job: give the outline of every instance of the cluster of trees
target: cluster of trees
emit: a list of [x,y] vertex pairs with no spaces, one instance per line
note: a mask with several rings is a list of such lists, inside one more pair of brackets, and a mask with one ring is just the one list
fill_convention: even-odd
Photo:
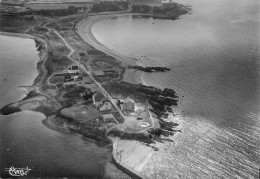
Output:
[[43,9],[39,11],[34,11],[33,14],[38,15],[53,17],[54,16],[62,16],[71,15],[74,13],[69,12],[68,9]]
[[113,130],[108,133],[109,136],[118,137],[121,139],[128,140],[134,140],[142,142],[149,144],[154,143],[154,140],[153,140],[151,135],[148,135],[144,133],[130,133],[122,131],[117,130]]
[[122,1],[112,1],[114,2],[107,1],[103,1],[105,2],[100,2],[93,5],[92,10],[92,12],[98,12],[113,11],[117,11],[126,10],[128,8],[129,4],[128,2]]
[[22,111],[21,110],[19,107],[6,105],[5,107],[4,105],[4,107],[0,109],[0,114],[4,115],[8,115],[14,113]]
[[158,15],[164,17],[162,16],[166,16],[170,18],[177,18],[179,15],[187,13],[187,12],[183,7],[183,6],[177,3],[169,3],[169,4],[161,6],[156,6],[152,7],[148,5],[133,5],[132,8],[132,12],[135,13],[151,13],[156,16]]
[[152,7],[148,5],[133,5],[132,8],[132,12],[135,13],[149,13],[151,11]]
[[135,66],[130,66],[132,65],[128,66],[128,68],[136,69],[141,71],[148,72],[162,72],[169,71],[172,69],[165,67],[149,67]]
[[[79,9],[82,9],[82,7],[69,6],[68,9],[43,9],[39,11],[33,11],[33,14],[45,16],[51,16],[49,17],[58,16],[63,16],[75,14],[77,13]],[[84,10],[84,7],[83,8]]]
[[177,3],[170,3],[172,4],[168,4],[163,6],[154,6],[153,9],[153,14],[166,14],[170,13],[171,14],[173,13],[178,14],[182,14],[186,12],[183,8],[182,6]]

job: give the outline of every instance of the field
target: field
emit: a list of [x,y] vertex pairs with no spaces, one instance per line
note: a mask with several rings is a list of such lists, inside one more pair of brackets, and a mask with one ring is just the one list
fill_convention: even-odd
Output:
[[0,25],[1,23],[0,30],[2,31],[11,32],[22,33],[26,31],[26,30],[32,26],[37,24],[37,21],[33,19],[21,19],[17,17],[9,17],[0,15]]
[[51,3],[53,4],[43,3],[27,3],[26,2],[25,7],[29,8],[33,10],[47,10],[64,9],[68,9],[69,6],[80,7],[81,7],[85,6],[87,10],[88,9],[92,9],[90,8],[94,5],[91,3],[65,3],[67,4],[59,3],[55,4]]

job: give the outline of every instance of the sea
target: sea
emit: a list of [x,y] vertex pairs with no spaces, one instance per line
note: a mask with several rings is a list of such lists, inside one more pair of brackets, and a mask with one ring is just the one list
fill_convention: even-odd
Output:
[[[6,116],[0,116],[0,178],[5,177],[12,177],[8,171],[10,167],[19,168],[27,168],[31,169],[25,177],[36,178],[58,178],[66,177],[75,178],[102,178],[105,172],[105,167],[108,160],[111,156],[111,152],[105,148],[99,147],[94,143],[84,139],[80,135],[76,135],[61,133],[48,128],[41,123],[46,117],[42,114],[37,112],[26,111]],[[39,60],[38,52],[36,48],[36,44],[34,40],[30,39],[0,35],[0,108],[8,104],[21,100],[25,95],[25,90],[19,86],[31,86],[37,75],[37,63]]]
[[171,148],[173,156],[172,163],[169,163],[173,178],[258,178],[260,166],[260,147],[259,88],[260,28],[260,0],[178,0],[179,3],[190,5],[192,9],[190,13],[182,16],[177,20],[164,20],[128,15],[103,20],[94,24],[92,31],[95,38],[109,49],[116,53],[120,53],[134,58],[140,66],[161,66],[170,67],[171,71],[163,73],[143,73],[141,79],[145,85],[174,89],[179,96],[180,104],[173,110],[182,118],[183,124],[182,133],[178,135],[178,142]]

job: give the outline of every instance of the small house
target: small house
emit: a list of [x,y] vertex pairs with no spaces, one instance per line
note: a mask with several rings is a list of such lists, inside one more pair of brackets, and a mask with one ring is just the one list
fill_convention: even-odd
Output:
[[129,97],[127,97],[124,102],[123,107],[123,109],[127,112],[134,112],[135,108],[135,104],[134,100]]
[[105,114],[101,116],[103,117],[102,118],[103,122],[115,122],[116,120],[113,114]]
[[71,80],[71,74],[67,73],[65,74],[64,75],[64,82],[72,81]]
[[94,76],[99,77],[104,77],[105,75],[104,71],[100,70],[96,71],[94,71]]
[[68,68],[68,73],[73,74],[79,74],[79,66],[72,66]]

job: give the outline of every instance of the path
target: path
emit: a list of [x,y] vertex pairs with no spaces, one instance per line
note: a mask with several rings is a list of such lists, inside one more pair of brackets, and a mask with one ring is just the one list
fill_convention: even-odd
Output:
[[67,55],[69,59],[73,61],[74,62],[86,72],[92,80],[100,89],[103,95],[109,99],[111,103],[124,119],[125,120],[126,120],[125,116],[116,104],[113,99],[110,95],[102,86],[99,82],[95,80],[95,79],[92,75],[91,71],[87,70],[84,65],[83,65],[79,62],[73,59],[71,56],[75,51],[67,42],[61,35],[58,31],[54,30],[53,30],[55,34],[57,34],[62,40],[66,46],[70,51],[71,52]]

